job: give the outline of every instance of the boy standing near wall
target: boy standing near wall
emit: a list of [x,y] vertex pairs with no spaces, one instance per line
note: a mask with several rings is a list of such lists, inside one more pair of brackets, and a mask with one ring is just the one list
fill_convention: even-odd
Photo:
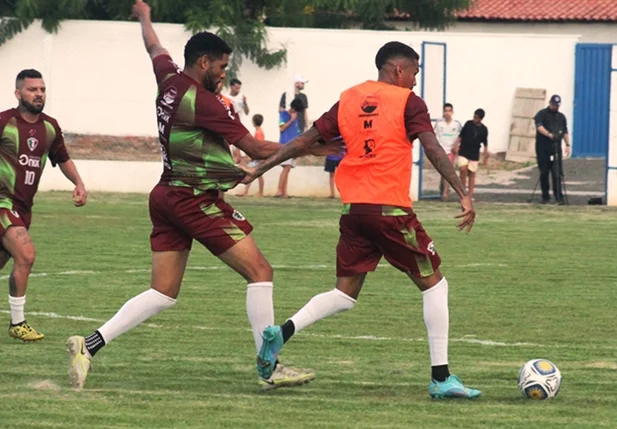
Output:
[[[265,135],[261,127],[263,123],[264,119],[262,115],[257,114],[252,117],[252,122],[255,129],[254,135],[255,139],[261,141],[265,140]],[[262,175],[258,179],[259,190],[257,195],[260,199],[263,197],[264,183],[264,179]],[[249,158],[248,165],[250,167],[256,167],[258,162]],[[251,185],[251,183],[245,185],[245,192],[240,196],[247,196]]]
[[486,112],[482,109],[477,109],[474,113],[473,120],[467,121],[460,134],[460,144],[458,150],[458,158],[457,162],[460,169],[460,177],[463,184],[468,192],[470,198],[473,198],[473,194],[475,187],[475,178],[478,167],[480,156],[480,147],[484,144],[483,161],[483,165],[487,164],[489,155],[487,146],[488,144],[488,129],[482,122]]

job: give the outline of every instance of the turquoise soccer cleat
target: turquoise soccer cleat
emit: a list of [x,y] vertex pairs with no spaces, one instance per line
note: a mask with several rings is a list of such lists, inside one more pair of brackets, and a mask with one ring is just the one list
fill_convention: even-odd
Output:
[[479,390],[467,388],[463,385],[460,379],[455,375],[451,375],[443,382],[432,380],[429,385],[429,393],[431,397],[435,399],[452,398],[466,398],[471,399],[479,397],[481,393]]
[[270,379],[274,371],[278,359],[278,355],[284,343],[281,328],[280,326],[269,326],[264,331],[262,335],[263,341],[261,348],[257,357],[257,371],[260,377],[264,379]]

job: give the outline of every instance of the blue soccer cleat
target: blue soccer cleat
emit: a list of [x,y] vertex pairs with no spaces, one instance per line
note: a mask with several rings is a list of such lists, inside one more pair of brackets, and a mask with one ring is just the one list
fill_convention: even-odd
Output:
[[281,328],[280,326],[268,326],[262,334],[263,342],[257,357],[257,372],[262,379],[270,379],[274,371],[278,359],[278,355],[284,343]]
[[471,399],[479,397],[481,393],[479,390],[467,388],[463,385],[460,379],[455,375],[451,375],[443,382],[432,380],[429,385],[429,393],[431,397],[435,399],[452,398],[466,398]]

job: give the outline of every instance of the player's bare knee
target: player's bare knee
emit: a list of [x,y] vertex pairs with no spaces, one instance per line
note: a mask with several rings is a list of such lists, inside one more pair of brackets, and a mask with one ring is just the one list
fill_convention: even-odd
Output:
[[15,261],[15,265],[20,267],[22,269],[30,271],[35,263],[36,256],[36,252],[34,246],[29,246],[21,251],[20,253],[14,256]]
[[246,279],[249,283],[264,282],[269,282],[273,280],[273,269],[269,262],[263,257],[253,263],[246,275]]

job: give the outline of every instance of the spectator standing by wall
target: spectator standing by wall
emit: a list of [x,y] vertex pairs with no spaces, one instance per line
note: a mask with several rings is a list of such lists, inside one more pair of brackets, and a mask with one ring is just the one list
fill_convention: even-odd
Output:
[[[294,99],[291,103],[290,109],[280,112],[279,117],[280,138],[279,141],[282,144],[287,144],[300,134],[301,134],[298,117],[303,106],[302,101],[298,99]],[[280,164],[284,170],[280,174],[278,189],[275,198],[289,198],[287,188],[290,170],[295,167],[295,159],[290,159]]]
[[540,179],[542,194],[542,203],[545,204],[550,201],[549,188],[549,174],[551,172],[554,195],[557,204],[564,204],[563,195],[561,187],[561,177],[563,173],[562,156],[562,140],[566,142],[566,156],[570,155],[570,144],[566,117],[559,110],[562,98],[558,95],[553,95],[550,100],[548,107],[539,111],[534,118],[536,127],[536,154],[538,166],[540,173]]
[[[308,109],[309,105],[307,96],[304,92],[305,84],[309,82],[308,80],[301,75],[297,75],[294,80],[294,100],[300,100],[303,106],[297,105],[299,109],[298,114],[299,128],[301,133],[307,130],[308,122]],[[279,108],[279,112],[287,111],[286,102],[287,94],[283,93],[281,97]]]
[[484,144],[483,165],[487,164],[489,155],[487,146],[488,144],[488,129],[482,122],[486,112],[482,109],[477,109],[474,113],[473,119],[466,122],[460,134],[460,144],[458,150],[458,156],[457,163],[460,169],[460,175],[462,183],[466,188],[470,198],[473,198],[473,194],[475,187],[475,179],[478,168],[480,156],[480,147]]
[[[256,113],[252,119],[253,125],[255,129],[254,136],[257,140],[265,140],[265,135],[261,127],[263,123],[264,119],[262,115]],[[263,176],[259,176],[258,181],[259,190],[257,196],[257,197],[262,198],[264,194],[264,180]],[[247,196],[251,185],[250,183],[245,185],[245,189],[244,194],[240,194],[240,196]],[[258,161],[252,160],[248,160],[248,167],[256,167]]]
[[[448,155],[448,157],[453,164],[457,155],[458,140],[462,129],[462,124],[458,121],[453,119],[453,105],[449,103],[445,103],[443,110],[443,118],[436,122],[434,129],[436,136],[440,144]],[[449,185],[442,177],[440,188],[442,192],[442,200],[447,200],[449,191]]]

